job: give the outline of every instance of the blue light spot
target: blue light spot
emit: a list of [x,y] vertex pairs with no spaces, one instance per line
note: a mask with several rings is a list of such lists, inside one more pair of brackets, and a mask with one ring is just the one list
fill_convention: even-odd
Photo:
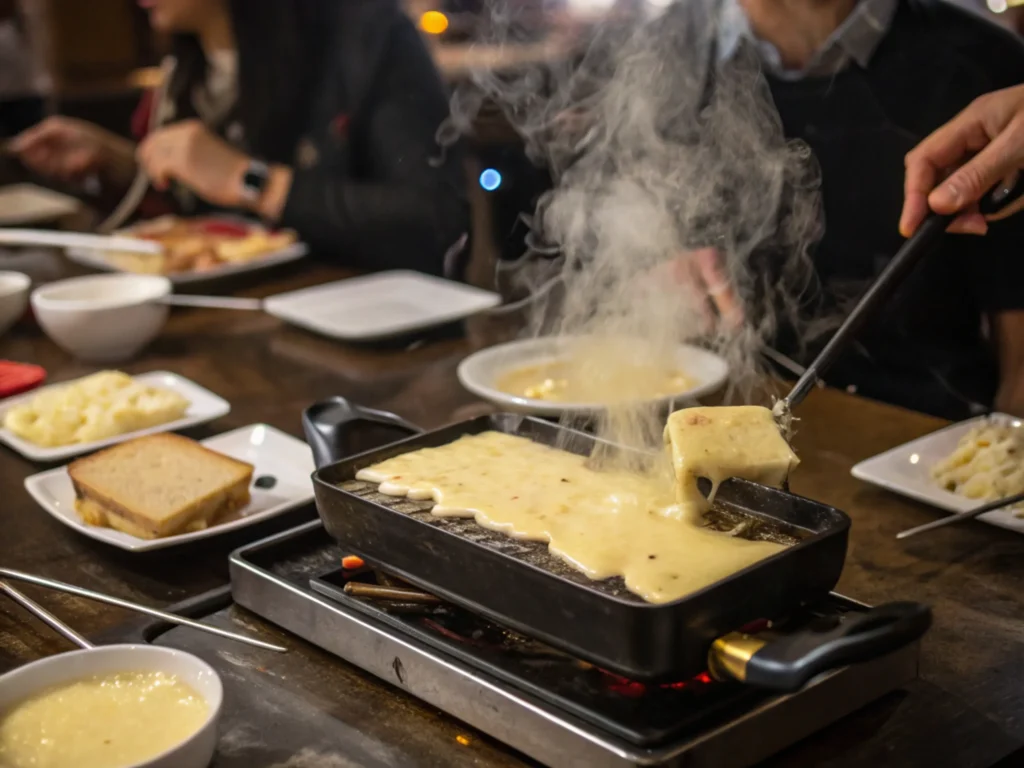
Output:
[[502,182],[502,176],[497,170],[490,168],[483,171],[479,178],[479,183],[482,188],[487,191],[494,191],[499,188]]

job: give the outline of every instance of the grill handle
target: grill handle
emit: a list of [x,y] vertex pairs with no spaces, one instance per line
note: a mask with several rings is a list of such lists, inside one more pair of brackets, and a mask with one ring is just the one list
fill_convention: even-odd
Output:
[[303,413],[302,420],[305,437],[312,451],[316,467],[320,468],[339,461],[352,454],[352,431],[359,426],[371,424],[395,428],[411,435],[423,433],[422,428],[390,412],[373,409],[357,405],[340,396],[336,396],[310,405]]
[[784,692],[797,691],[814,677],[826,671],[884,656],[918,640],[930,626],[932,617],[930,607],[914,602],[893,602],[872,609],[863,615],[845,618],[836,628],[825,631],[806,630],[774,640],[770,640],[740,633],[732,633],[716,640],[709,654],[709,670],[718,679],[734,679],[752,685]]

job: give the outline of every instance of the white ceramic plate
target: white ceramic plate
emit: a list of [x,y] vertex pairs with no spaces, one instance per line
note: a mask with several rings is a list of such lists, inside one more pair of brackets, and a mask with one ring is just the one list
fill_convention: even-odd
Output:
[[[931,467],[954,451],[960,439],[971,429],[989,419],[1016,429],[1022,428],[1022,420],[999,413],[958,423],[870,458],[854,466],[851,473],[854,477],[916,500],[953,513],[967,511],[979,506],[981,502],[952,493],[936,485],[930,474]],[[1024,519],[1017,518],[1009,508],[986,513],[977,519],[993,525],[1024,533]]]
[[266,311],[282,320],[326,336],[348,341],[370,341],[393,337],[459,320],[499,304],[501,300],[497,294],[439,278],[410,271],[398,270],[349,279],[269,297],[265,302]]
[[253,481],[261,477],[274,477],[275,485],[268,489],[251,487],[252,501],[242,510],[240,518],[203,530],[160,539],[147,540],[108,528],[87,525],[81,520],[74,507],[75,493],[65,466],[28,477],[24,486],[40,506],[63,523],[85,535],[129,551],[139,552],[166,548],[214,536],[251,525],[313,501],[313,488],[311,478],[314,468],[312,453],[306,444],[268,425],[257,424],[235,430],[201,441],[208,448],[254,465]]
[[[132,377],[140,383],[173,391],[188,400],[190,404],[183,418],[175,421],[103,440],[58,447],[41,447],[18,437],[5,428],[0,427],[0,441],[30,460],[41,462],[56,462],[91,452],[141,435],[180,430],[208,422],[230,413],[230,406],[227,401],[186,378],[170,372],[149,372]],[[6,411],[12,407],[27,401],[46,389],[67,385],[70,381],[55,384],[0,401],[0,425]]]
[[[507,372],[524,367],[552,362],[565,358],[570,339],[536,338],[505,343],[479,351],[462,361],[458,368],[458,378],[465,388],[474,394],[507,410],[543,416],[559,416],[565,414],[589,414],[601,410],[601,406],[588,403],[554,402],[514,396],[497,389],[497,380]],[[675,363],[681,371],[696,381],[695,386],[658,401],[666,405],[692,402],[719,389],[728,378],[728,363],[720,356],[695,346],[682,344],[678,348]]]
[[[235,264],[225,264],[209,270],[200,272],[192,271],[167,275],[174,285],[186,285],[210,281],[229,276],[254,272],[303,258],[308,252],[308,246],[304,243],[299,242],[282,249],[265,254],[249,261]],[[64,251],[70,260],[80,265],[103,271],[123,271],[110,263],[102,251],[76,248],[70,248]]]
[[74,198],[61,193],[31,184],[25,183],[11,185],[0,188],[0,226],[19,226],[51,221],[76,212],[80,207],[80,203]]

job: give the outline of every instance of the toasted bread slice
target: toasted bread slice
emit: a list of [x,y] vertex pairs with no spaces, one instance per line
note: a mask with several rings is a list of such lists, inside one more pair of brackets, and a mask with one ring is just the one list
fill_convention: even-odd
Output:
[[112,447],[72,463],[67,467],[76,495],[76,509],[87,524],[110,527],[145,539],[160,538],[205,528],[244,507],[249,501],[253,466],[215,452],[188,438],[169,433],[141,437]]

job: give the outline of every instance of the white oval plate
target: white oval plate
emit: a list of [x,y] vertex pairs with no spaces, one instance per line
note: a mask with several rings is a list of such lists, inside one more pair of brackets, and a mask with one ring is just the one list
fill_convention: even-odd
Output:
[[[186,378],[170,372],[157,371],[131,376],[139,383],[176,392],[190,402],[183,418],[143,430],[136,431],[97,441],[53,447],[42,447],[21,438],[4,428],[0,427],[0,441],[30,460],[38,462],[55,462],[81,455],[143,435],[185,429],[214,420],[230,413],[230,404],[222,398]],[[76,380],[60,382],[0,401],[0,425],[6,411],[15,406],[28,401],[44,390],[69,384]]]
[[262,489],[253,485],[251,502],[239,513],[239,518],[203,530],[157,539],[142,539],[110,528],[88,525],[81,520],[75,508],[75,491],[65,466],[33,475],[25,479],[25,488],[39,505],[59,521],[85,535],[128,551],[141,552],[181,545],[252,525],[313,501],[312,475],[314,466],[311,450],[305,443],[268,425],[257,424],[238,429],[201,441],[205,447],[254,466],[253,481],[262,476],[272,476],[277,481],[272,488]]
[[[558,338],[536,338],[505,343],[479,351],[462,361],[458,368],[458,377],[463,386],[472,393],[507,410],[539,416],[558,416],[572,414],[590,414],[603,410],[602,406],[590,403],[554,402],[514,396],[498,390],[496,382],[502,374],[521,367],[537,365],[564,359],[566,348],[572,339]],[[693,345],[680,344],[673,362],[683,372],[697,382],[693,387],[670,396],[658,399],[657,403],[669,406],[695,402],[698,398],[718,390],[726,381],[729,371],[728,363],[718,355]]]

